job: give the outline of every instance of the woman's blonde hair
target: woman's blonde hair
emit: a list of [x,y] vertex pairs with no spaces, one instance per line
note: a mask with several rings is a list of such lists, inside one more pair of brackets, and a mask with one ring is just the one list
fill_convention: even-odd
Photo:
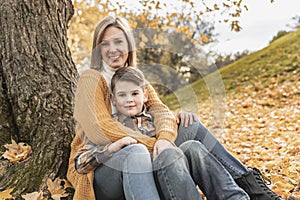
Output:
[[104,18],[98,23],[98,24],[94,32],[91,59],[91,68],[93,69],[100,70],[102,67],[102,58],[100,50],[100,45],[99,45],[102,41],[103,35],[105,31],[108,27],[114,27],[118,28],[123,31],[128,43],[129,52],[128,53],[128,58],[126,62],[128,66],[136,66],[136,49],[134,37],[130,29],[130,28],[129,24],[127,20],[121,17],[116,17],[108,16]]

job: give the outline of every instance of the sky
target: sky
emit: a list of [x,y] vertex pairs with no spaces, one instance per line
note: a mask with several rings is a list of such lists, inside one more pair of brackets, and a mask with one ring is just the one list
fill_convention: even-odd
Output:
[[227,24],[221,23],[223,24],[217,23],[215,24],[216,32],[220,35],[216,38],[219,40],[219,44],[212,44],[211,49],[223,54],[228,54],[232,53],[241,52],[245,50],[249,50],[251,52],[259,50],[267,46],[274,36],[281,30],[290,30],[287,25],[292,22],[292,17],[295,17],[296,15],[300,16],[300,0],[275,0],[274,3],[270,3],[270,0],[244,0],[245,4],[247,4],[249,10],[242,13],[240,20],[240,25],[242,26],[242,30],[238,32],[231,31]]

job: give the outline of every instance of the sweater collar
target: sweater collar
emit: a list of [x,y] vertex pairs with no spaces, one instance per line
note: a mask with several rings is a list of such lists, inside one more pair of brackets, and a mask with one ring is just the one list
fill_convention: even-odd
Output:
[[101,62],[103,62],[102,65],[103,66],[101,70],[101,72],[105,79],[110,90],[110,85],[111,79],[114,74],[118,68],[113,68],[111,67],[103,61]]
[[118,112],[112,115],[113,118],[120,122],[122,122],[129,119],[143,118],[147,118],[151,121],[152,121],[152,117],[151,114],[148,113],[146,108],[144,105],[143,108],[141,112],[133,116],[127,116],[123,114],[120,112]]

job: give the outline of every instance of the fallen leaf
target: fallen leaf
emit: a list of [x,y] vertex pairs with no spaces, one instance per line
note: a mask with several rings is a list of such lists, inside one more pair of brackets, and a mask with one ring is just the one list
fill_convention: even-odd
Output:
[[28,145],[28,144],[21,142],[17,144],[12,138],[12,143],[10,144],[6,144],[3,146],[7,149],[2,156],[3,158],[7,159],[11,162],[13,163],[18,162],[25,160],[31,155],[32,151],[31,146]]
[[33,193],[24,194],[26,195],[21,195],[23,199],[24,198],[26,200],[46,200],[46,198],[44,198],[42,192],[31,192]]
[[65,197],[69,195],[65,193],[65,188],[63,184],[61,183],[65,180],[58,178],[57,178],[53,181],[49,178],[48,178],[46,183],[49,191],[51,193],[51,197],[56,200],[56,199],[60,199],[60,197]]
[[6,190],[5,190],[1,192],[0,193],[0,200],[4,200],[12,198],[11,194],[10,193],[14,190],[12,189],[8,189]]

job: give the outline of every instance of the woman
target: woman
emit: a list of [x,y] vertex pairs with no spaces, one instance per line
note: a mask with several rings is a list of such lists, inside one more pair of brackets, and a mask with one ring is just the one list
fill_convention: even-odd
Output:
[[[116,69],[130,65],[136,65],[136,60],[134,39],[130,32],[128,24],[124,19],[120,18],[107,17],[99,23],[95,31],[94,36],[91,68],[94,70],[89,70],[83,73],[79,79],[75,99],[74,117],[77,123],[76,128],[76,134],[71,145],[71,152],[67,177],[74,187],[75,191],[74,199],[106,199],[119,199],[123,198],[130,199],[146,199],[147,197],[153,199],[159,199],[158,193],[150,170],[151,166],[151,161],[149,152],[153,152],[154,158],[159,158],[158,154],[165,155],[162,152],[172,151],[175,159],[177,154],[173,144],[180,145],[191,139],[196,139],[203,143],[207,149],[210,147],[207,143],[206,138],[215,139],[207,129],[198,122],[187,127],[179,126],[177,140],[177,126],[176,121],[169,109],[160,101],[152,87],[148,83],[147,88],[149,92],[149,99],[146,105],[150,113],[154,116],[156,129],[157,138],[150,138],[140,133],[124,127],[114,121],[111,117],[114,108],[111,104],[109,94],[109,88],[110,80]],[[99,166],[96,170],[86,174],[81,174],[77,173],[74,165],[74,158],[87,139],[102,148],[98,151],[107,153],[108,160],[104,159],[105,165]],[[212,152],[231,174],[234,178],[246,181],[248,174],[253,175],[244,166],[227,152],[222,145],[216,139]],[[126,143],[121,151],[115,152],[113,151],[110,144],[128,136],[136,140],[138,144],[134,144]],[[178,120],[192,118],[192,114],[183,115],[179,114]],[[203,152],[201,145],[195,145],[199,152]],[[184,134],[189,131],[192,130],[195,137],[191,134]],[[142,160],[142,164],[135,164],[131,165],[127,163],[138,163]],[[157,166],[165,166],[162,162]],[[180,189],[174,191],[180,193]],[[204,151],[205,155],[210,153]]]
[[[92,58],[92,68],[97,70],[89,70],[83,73],[79,79],[75,99],[74,117],[76,121],[76,134],[71,145],[71,151],[67,176],[75,189],[74,199],[82,200],[103,199],[159,199],[158,193],[153,179],[152,166],[150,156],[148,149],[152,150],[156,140],[132,130],[121,127],[111,118],[112,108],[110,103],[109,90],[109,85],[111,77],[116,69],[129,65],[135,65],[135,51],[134,39],[130,32],[127,22],[122,19],[115,19],[108,17],[100,22],[95,31]],[[88,140],[100,146],[99,152],[107,152],[107,158],[111,153],[112,143],[129,137],[134,139],[140,144],[134,144],[135,142],[129,141],[125,142],[123,150],[117,152],[108,160],[111,164],[102,165],[95,170],[85,174],[79,174],[75,168],[74,159],[77,153]],[[172,141],[176,138],[176,123],[174,117],[170,114],[161,115],[156,113],[156,117],[162,121],[158,125],[159,138]],[[168,113],[167,107],[161,104],[153,89],[149,86],[149,90],[152,97],[153,113],[158,109]],[[109,173],[109,177],[105,176]]]

